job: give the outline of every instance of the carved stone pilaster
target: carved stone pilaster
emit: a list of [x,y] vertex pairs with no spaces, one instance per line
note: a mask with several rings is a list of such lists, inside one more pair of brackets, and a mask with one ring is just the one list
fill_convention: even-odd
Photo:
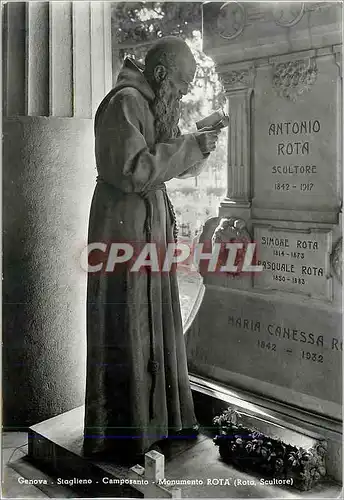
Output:
[[250,193],[251,189],[250,168],[250,134],[251,130],[250,117],[250,100],[252,89],[245,89],[235,90],[227,94],[228,104],[228,110],[230,121],[228,135],[228,175],[227,198],[231,201],[244,206],[249,206],[251,198]]
[[228,103],[228,112],[230,120],[228,131],[228,183],[226,200],[222,203],[233,205],[240,207],[249,207],[251,199],[250,158],[251,131],[250,114],[250,102],[256,71],[254,67],[247,68],[239,67],[234,68],[226,67],[218,68],[220,78],[224,87]]

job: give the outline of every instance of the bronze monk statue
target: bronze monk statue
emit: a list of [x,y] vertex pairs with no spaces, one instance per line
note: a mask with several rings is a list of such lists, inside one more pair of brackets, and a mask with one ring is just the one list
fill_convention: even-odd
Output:
[[[196,433],[197,426],[188,374],[176,272],[131,272],[127,263],[121,263],[111,272],[102,271],[88,274],[87,309],[87,368],[84,443],[84,454],[108,453],[115,459],[137,461],[155,442],[182,432]],[[215,149],[219,131],[206,129],[182,135],[178,126],[180,114],[180,99],[187,94],[196,70],[195,60],[186,43],[177,37],[166,37],[157,41],[147,52],[144,67],[127,58],[124,62],[115,86],[100,104],[95,117],[95,151],[98,175],[90,213],[88,242],[126,242],[137,246],[144,242],[154,242],[161,250],[176,239],[176,226],[173,208],[166,192],[165,182],[173,178],[193,176],[200,172],[207,156]]]

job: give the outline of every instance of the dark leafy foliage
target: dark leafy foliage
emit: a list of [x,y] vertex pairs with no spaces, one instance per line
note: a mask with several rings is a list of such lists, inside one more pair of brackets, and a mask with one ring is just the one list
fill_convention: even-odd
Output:
[[[197,2],[146,2],[122,2],[113,4],[112,11],[112,27],[113,37],[122,59],[128,55],[143,63],[149,45],[157,39],[167,35],[174,35],[179,36],[192,43],[192,47],[197,63],[197,69],[194,81],[190,91],[195,87],[202,89],[205,95],[211,94],[213,102],[213,107],[219,107],[224,105],[225,99],[213,65],[201,50],[201,41],[200,37],[202,16],[201,3]],[[199,115],[201,104],[199,100],[184,102],[182,119],[191,114]]]
[[126,43],[144,43],[153,41],[157,38],[168,35],[176,35],[185,38],[191,37],[194,30],[201,30],[201,3],[196,2],[121,2],[113,4],[112,15],[112,24],[115,42],[120,45]]
[[325,444],[320,442],[314,447],[307,450],[285,443],[280,440],[271,438],[255,430],[245,427],[240,421],[240,414],[230,408],[213,420],[217,430],[217,434],[213,441],[219,446],[220,455],[224,461],[232,462],[241,467],[262,473],[269,477],[282,478],[292,478],[294,486],[302,491],[310,490],[326,473],[325,463],[326,449]]

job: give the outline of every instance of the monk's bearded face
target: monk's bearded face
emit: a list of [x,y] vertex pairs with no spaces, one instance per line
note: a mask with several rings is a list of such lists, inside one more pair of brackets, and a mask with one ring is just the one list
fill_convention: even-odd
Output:
[[155,98],[153,102],[152,109],[155,119],[155,124],[154,122],[156,137],[156,142],[163,142],[175,137],[178,135],[178,124],[180,117],[180,100],[181,96],[179,92],[176,91],[172,83],[168,77],[166,77],[155,91]]

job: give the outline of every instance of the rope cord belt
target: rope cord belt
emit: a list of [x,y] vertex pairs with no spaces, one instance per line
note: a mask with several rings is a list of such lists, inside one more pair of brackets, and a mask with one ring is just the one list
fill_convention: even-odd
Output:
[[[167,193],[166,185],[163,183],[153,186],[143,192],[139,192],[127,193],[108,183],[99,176],[97,178],[97,183],[103,183],[108,185],[115,191],[121,195],[138,195],[144,200],[146,211],[145,228],[146,240],[149,244],[152,240],[153,206],[150,194],[159,190],[163,192],[166,205],[170,215],[172,223],[174,241],[177,242],[178,234],[178,229],[176,220],[176,216],[173,205]],[[152,381],[149,400],[149,416],[151,420],[154,418],[154,397],[156,385],[156,376],[160,369],[159,363],[156,359],[154,319],[153,314],[153,305],[152,288],[151,269],[147,268],[147,279],[149,316],[150,338],[150,357],[147,368],[152,377]]]

